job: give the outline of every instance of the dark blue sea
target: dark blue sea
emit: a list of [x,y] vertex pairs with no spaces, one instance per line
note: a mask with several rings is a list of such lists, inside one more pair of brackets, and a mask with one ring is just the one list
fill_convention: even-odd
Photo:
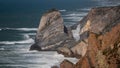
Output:
[[77,59],[73,58],[66,58],[54,51],[55,52],[45,52],[29,51],[29,49],[30,45],[34,43],[34,39],[36,34],[37,28],[38,28],[40,19],[43,13],[50,9],[54,8],[58,9],[61,13],[63,18],[64,18],[64,23],[66,26],[70,26],[78,22],[86,15],[87,15],[88,11],[93,7],[109,6],[116,5],[120,5],[120,0],[0,0],[0,68],[49,68],[54,65],[59,65],[60,62],[64,59],[68,59],[72,62],[77,62]]

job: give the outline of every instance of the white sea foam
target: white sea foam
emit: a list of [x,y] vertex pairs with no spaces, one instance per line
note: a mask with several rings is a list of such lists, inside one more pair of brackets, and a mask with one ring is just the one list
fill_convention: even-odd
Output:
[[4,48],[0,48],[0,50],[6,50]]
[[74,58],[70,57],[72,58],[68,57],[70,58],[66,57],[65,57],[61,54],[56,53],[52,56],[57,59],[58,62],[62,62],[65,58],[66,59],[70,61],[75,64],[78,60],[79,59]]
[[80,24],[79,24],[76,29],[77,30],[72,30],[73,36],[76,41],[78,41],[80,38],[79,34],[80,30]]
[[73,21],[79,21],[83,18],[81,17],[66,17],[63,19],[67,19]]
[[13,30],[25,31],[36,31],[38,29],[36,28],[4,28],[2,29]]
[[80,12],[82,13],[71,13],[63,16],[84,16],[88,14],[84,12]]
[[19,41],[1,41],[0,44],[24,44],[27,43],[25,44],[30,43],[34,43],[34,41],[31,37],[30,39]]
[[2,30],[1,28],[0,31]]
[[23,35],[27,35],[25,34],[30,35],[36,35],[36,33],[23,33]]
[[80,10],[88,11],[92,8],[84,8]]
[[63,12],[67,11],[64,9],[62,10],[58,10],[62,12]]
[[68,20],[71,21],[76,21],[74,22],[79,21],[86,15],[88,14],[86,13],[81,12],[79,13],[72,13],[65,15],[63,15],[63,18]]
[[24,39],[29,39],[31,37],[27,34],[23,34]]

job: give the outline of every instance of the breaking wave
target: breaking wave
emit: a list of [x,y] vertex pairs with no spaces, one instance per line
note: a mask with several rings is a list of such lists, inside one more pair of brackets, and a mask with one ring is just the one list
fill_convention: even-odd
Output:
[[37,28],[1,28],[4,30],[13,30],[26,31],[37,31]]
[[73,21],[79,21],[83,18],[81,17],[66,17],[63,19],[67,19]]
[[30,39],[18,41],[0,41],[0,44],[25,44],[34,43],[34,41],[31,37]]
[[36,33],[24,33],[24,35],[36,35]]
[[73,36],[76,41],[78,41],[80,38],[79,34],[80,30],[80,23],[75,30],[72,30]]
[[80,12],[82,13],[73,13],[65,15],[63,16],[77,16],[75,17],[80,16],[84,16],[88,14],[86,13]]

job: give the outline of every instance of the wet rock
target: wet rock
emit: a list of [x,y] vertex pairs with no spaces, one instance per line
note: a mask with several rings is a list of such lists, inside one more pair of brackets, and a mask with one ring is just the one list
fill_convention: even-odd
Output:
[[65,44],[69,44],[70,45],[66,47],[70,47],[73,46],[74,42],[74,40],[72,36],[71,30],[64,25],[62,16],[61,15],[59,11],[55,9],[51,9],[53,10],[50,10],[44,14],[43,15],[41,19],[40,23],[36,36],[35,40],[35,44],[32,45],[30,49],[31,50],[57,50],[58,46],[59,47],[65,46]]

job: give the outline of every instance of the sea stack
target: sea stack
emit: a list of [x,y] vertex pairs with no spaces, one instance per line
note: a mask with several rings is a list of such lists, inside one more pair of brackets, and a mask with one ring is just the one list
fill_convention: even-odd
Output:
[[74,43],[74,38],[73,40],[72,34],[69,28],[67,28],[64,24],[64,22],[60,12],[59,11],[55,9],[52,9],[43,14],[42,18],[41,18],[39,27],[36,35],[35,42],[31,47],[30,50],[40,50],[38,51],[45,50],[49,50],[49,51],[53,50],[57,50],[59,46],[60,47],[64,47],[63,46],[67,47],[71,47]]

